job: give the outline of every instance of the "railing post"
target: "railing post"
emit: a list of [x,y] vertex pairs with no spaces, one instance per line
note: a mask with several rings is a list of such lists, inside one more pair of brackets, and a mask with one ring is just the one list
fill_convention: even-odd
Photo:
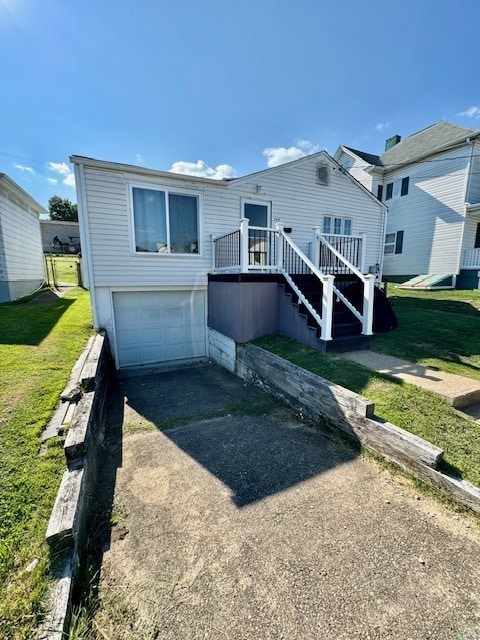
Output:
[[321,339],[327,341],[332,340],[333,303],[334,305],[334,293],[333,289],[334,285],[334,275],[326,275],[322,277],[322,316]]
[[240,269],[241,273],[248,272],[249,262],[249,218],[242,218],[240,221]]
[[362,232],[359,234],[361,237],[361,244],[360,263],[358,266],[359,270],[364,274],[365,274],[367,270],[366,267],[366,240],[367,236],[366,232]]
[[320,241],[319,237],[321,233],[321,227],[316,225],[313,229],[312,251],[311,260],[318,269],[320,265]]
[[364,289],[363,313],[362,330],[362,335],[373,335],[373,322],[374,300],[375,279],[376,277],[374,274],[364,275],[365,280]]
[[284,227],[284,223],[278,220],[275,224],[275,228],[276,234],[275,238],[276,244],[276,266],[279,271],[283,268],[284,257],[283,254],[283,238],[282,234]]
[[211,242],[211,251],[212,251],[211,255],[212,261],[211,265],[212,273],[214,273],[216,268],[216,247],[214,238],[214,234],[210,234]]

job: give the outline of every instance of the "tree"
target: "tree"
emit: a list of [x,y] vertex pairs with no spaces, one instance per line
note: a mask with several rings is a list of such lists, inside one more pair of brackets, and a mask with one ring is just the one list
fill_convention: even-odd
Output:
[[50,219],[63,221],[78,222],[78,213],[77,204],[73,203],[67,198],[61,198],[58,196],[53,196],[49,199],[48,204]]

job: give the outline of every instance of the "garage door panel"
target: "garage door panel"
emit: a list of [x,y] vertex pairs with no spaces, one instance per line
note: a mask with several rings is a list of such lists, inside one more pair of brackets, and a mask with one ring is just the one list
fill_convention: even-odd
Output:
[[165,322],[164,310],[161,308],[155,308],[150,307],[146,308],[142,308],[141,313],[141,322],[143,327],[149,326],[156,327],[163,326]]
[[179,291],[175,292],[117,292],[113,294],[113,303],[115,314],[116,337],[119,366],[127,366],[194,357],[206,356],[205,294],[201,292]]

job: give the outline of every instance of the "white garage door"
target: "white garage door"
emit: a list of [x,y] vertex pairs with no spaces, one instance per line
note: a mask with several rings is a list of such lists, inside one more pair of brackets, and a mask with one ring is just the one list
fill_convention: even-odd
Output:
[[113,294],[117,349],[120,367],[204,356],[206,356],[205,293],[196,291],[173,291],[171,292],[118,292]]

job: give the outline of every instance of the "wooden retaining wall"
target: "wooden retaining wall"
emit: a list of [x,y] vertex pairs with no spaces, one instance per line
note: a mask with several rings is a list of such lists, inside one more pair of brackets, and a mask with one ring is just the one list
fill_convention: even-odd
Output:
[[91,503],[97,476],[101,448],[103,442],[106,418],[106,403],[112,363],[107,337],[97,334],[89,343],[74,367],[69,383],[61,396],[64,401],[76,400],[73,416],[64,446],[67,467],[64,473],[47,528],[46,539],[54,556],[58,558],[57,577],[52,586],[49,611],[40,631],[41,640],[61,640],[67,630],[73,589],[80,565],[85,555]]
[[374,416],[374,404],[361,396],[297,366],[286,360],[259,347],[248,344],[237,344],[236,373],[244,379],[283,399],[295,409],[314,421],[322,420],[328,427],[339,430],[351,438],[429,483],[452,494],[459,502],[480,513],[480,490],[465,480],[456,478],[441,471],[440,467],[443,456],[443,450],[401,428],[388,422],[383,422]]

